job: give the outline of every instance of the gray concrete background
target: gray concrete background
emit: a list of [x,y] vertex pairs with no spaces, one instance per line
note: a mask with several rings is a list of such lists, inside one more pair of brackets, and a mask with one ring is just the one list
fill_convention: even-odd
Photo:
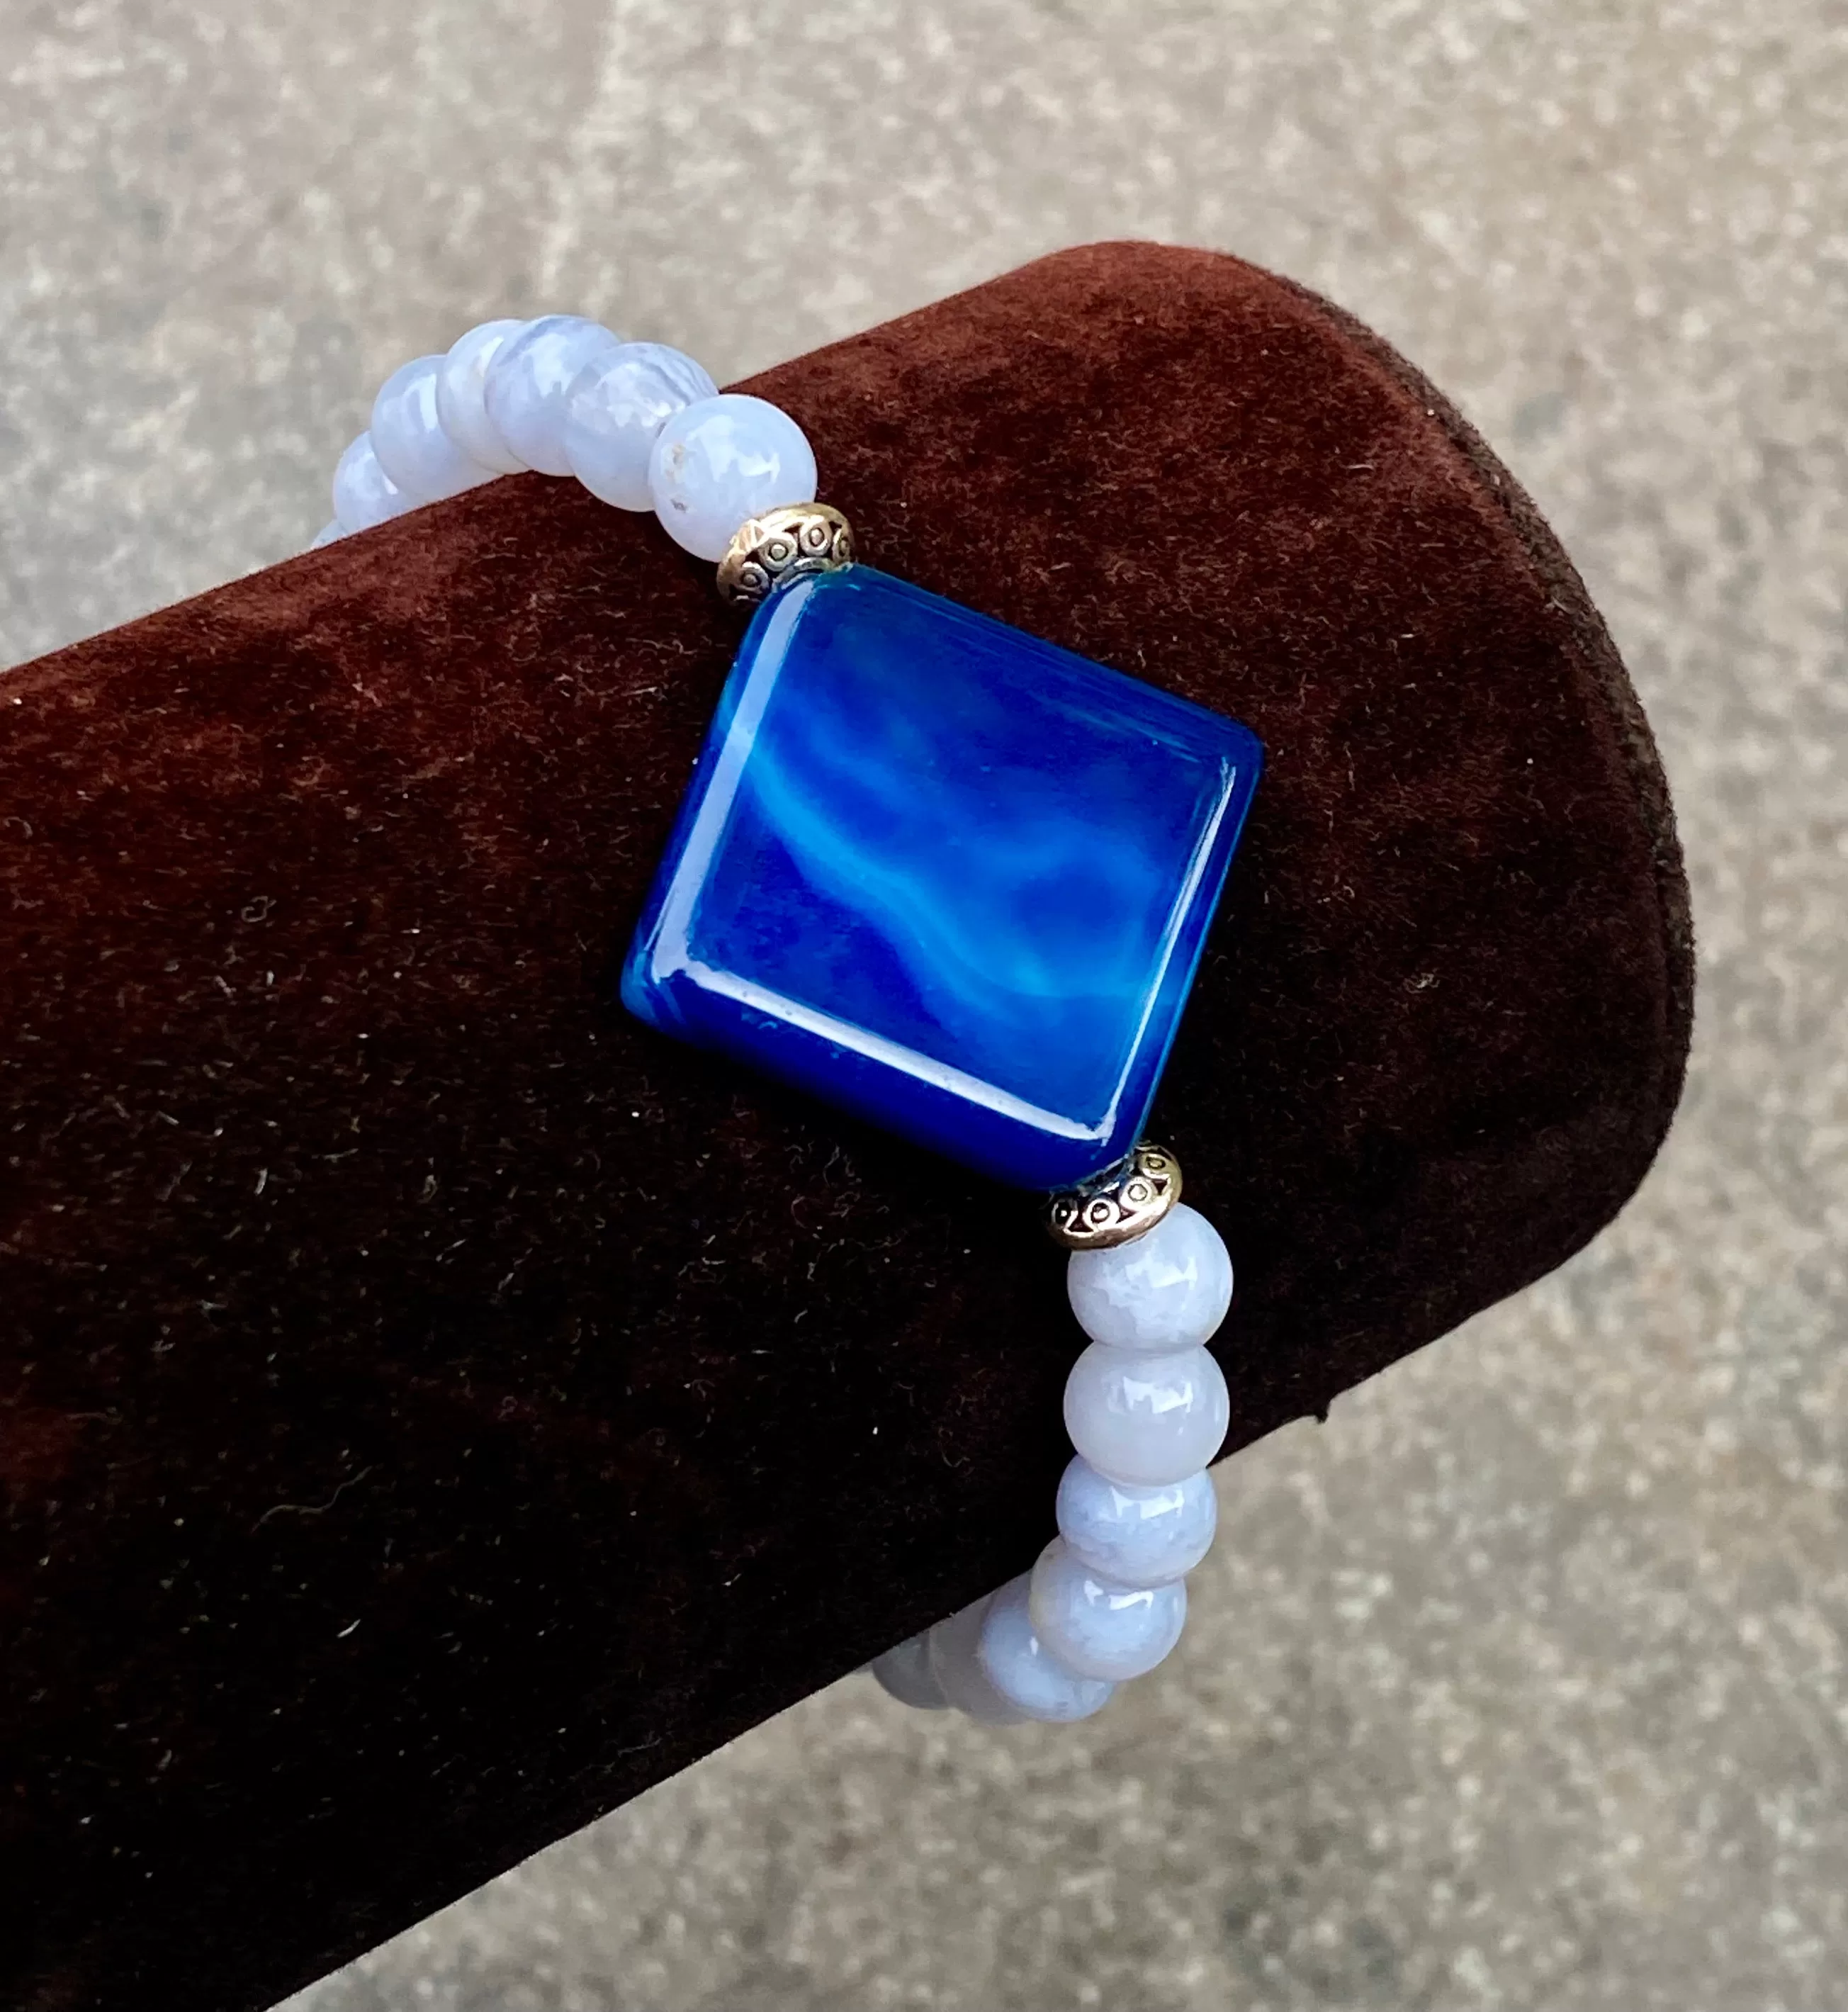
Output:
[[801,2008],[1606,2008],[1810,2012],[1848,2004],[1848,800],[1843,565],[1848,514],[1848,9],[1838,0],[767,0],[723,9],[675,0],[16,0],[0,14],[0,662],[22,657],[287,554],[323,520],[325,479],[386,369],[487,313],[579,307],[701,354],[722,378],[1072,241],[1132,233],[1233,248],[1323,289],[1372,323],[1459,398],[1550,513],[1607,615],[1654,719],[1677,795],[1703,938],[1700,1032],[1686,1108],[1656,1174],[1622,1221],[1568,1270],[1224,1471],[1225,1529],[1176,1660],[1083,1729],[995,1734],[906,1716],[856,1680],[813,1700],[293,2001],[291,2012],[794,2012]]

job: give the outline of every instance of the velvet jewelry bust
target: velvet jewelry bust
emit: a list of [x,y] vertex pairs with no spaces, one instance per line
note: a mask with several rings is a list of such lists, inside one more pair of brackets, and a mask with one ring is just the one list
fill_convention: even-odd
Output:
[[[615,1004],[618,974],[738,640],[707,569],[569,484],[530,474],[499,481],[9,674],[0,713],[0,1008],[8,1147],[0,1166],[5,1506],[2,1999],[48,2012],[262,2006],[1025,1568],[1047,1536],[1072,1332],[1052,1247],[1022,1231],[1012,1191],[640,1025]],[[1339,310],[1231,259],[1139,245],[1071,251],[769,373],[752,386],[801,421],[872,565],[1253,730],[1267,767],[1152,1119],[1226,1231],[1240,1293],[1222,1340],[1234,1447],[1304,1414],[1562,1261],[1613,1215],[1650,1163],[1679,1095],[1692,1004],[1687,902],[1663,779],[1625,672],[1575,573],[1529,501],[1432,386]]]

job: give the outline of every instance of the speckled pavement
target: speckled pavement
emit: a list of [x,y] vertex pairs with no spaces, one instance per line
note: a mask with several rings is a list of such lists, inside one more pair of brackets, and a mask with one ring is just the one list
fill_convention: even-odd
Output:
[[1224,1530],[1176,1661],[1085,1728],[994,1733],[908,1716],[855,1679],[810,1702],[291,2002],[291,2012],[818,2012],[835,2008],[1340,2012],[1354,2007],[1813,2012],[1848,2006],[1848,794],[1843,576],[1848,524],[1848,7],[1839,0],[20,0],[0,13],[0,662],[19,658],[290,552],[323,521],[326,475],[387,369],[487,314],[576,305],[698,352],[723,378],[1068,243],[1131,233],[1228,247],[1305,280],[1365,317],[1456,395],[1539,499],[1586,576],[1643,690],[1677,795],[1702,940],[1700,1018],[1687,1104],[1662,1161],[1625,1218],[1565,1272],[1223,1470]]

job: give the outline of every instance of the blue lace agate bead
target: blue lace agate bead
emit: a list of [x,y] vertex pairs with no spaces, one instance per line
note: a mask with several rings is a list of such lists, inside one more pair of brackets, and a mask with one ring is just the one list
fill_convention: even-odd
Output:
[[1122,1157],[1140,1135],[1261,763],[1255,737],[1231,720],[862,565],[789,584],[759,607],[740,649],[624,969],[622,997],[635,1014],[669,1033],[726,1053],[1005,1182],[1042,1190],[1067,1186]]

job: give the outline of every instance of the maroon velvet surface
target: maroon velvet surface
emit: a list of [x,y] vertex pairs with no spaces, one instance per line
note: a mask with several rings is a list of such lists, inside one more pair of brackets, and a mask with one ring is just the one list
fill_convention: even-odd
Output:
[[[16,671],[0,681],[0,2003],[203,2012],[265,2005],[1025,1566],[1048,1533],[1072,1329],[1054,1251],[1021,1200],[646,1032],[613,1004],[611,980],[737,633],[703,567],[570,483],[521,476],[481,490]],[[1300,290],[1221,256],[1109,245],[1062,255],[757,380],[801,419],[872,562],[1247,721],[1267,744],[1268,769],[1157,1115],[1238,1264],[1240,1295],[1220,1340],[1238,1445],[1305,1412],[1560,1262],[1621,1207],[1663,1137],[1681,1083],[1692,986],[1686,900],[1662,777],[1620,664],[1576,577],[1525,500],[1437,395],[1361,328]]]

